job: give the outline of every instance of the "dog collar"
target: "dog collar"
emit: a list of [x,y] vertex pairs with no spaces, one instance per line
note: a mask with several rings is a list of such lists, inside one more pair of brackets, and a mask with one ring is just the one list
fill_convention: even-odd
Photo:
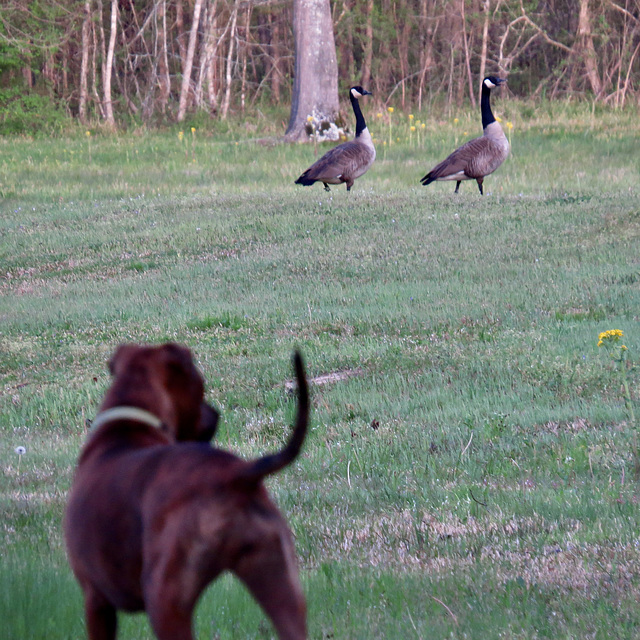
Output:
[[111,408],[99,413],[92,422],[91,428],[95,429],[108,422],[119,420],[132,420],[146,424],[155,428],[160,428],[162,421],[155,415],[145,410],[136,407],[128,406],[120,406]]

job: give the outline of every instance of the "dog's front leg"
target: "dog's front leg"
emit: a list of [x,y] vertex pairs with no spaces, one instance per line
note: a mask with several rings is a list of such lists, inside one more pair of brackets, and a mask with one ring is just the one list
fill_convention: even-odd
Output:
[[109,603],[99,594],[89,587],[85,589],[85,618],[89,640],[115,640],[117,628],[117,617],[115,608]]

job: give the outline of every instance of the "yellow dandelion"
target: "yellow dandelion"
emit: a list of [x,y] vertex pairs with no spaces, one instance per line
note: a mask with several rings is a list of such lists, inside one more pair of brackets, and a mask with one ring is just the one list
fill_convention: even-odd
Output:
[[507,121],[506,123],[506,127],[510,130],[513,129],[513,123],[511,121]]
[[394,111],[394,107],[391,107],[391,106],[387,108],[387,110],[391,115]]
[[384,115],[380,112],[379,111],[376,115],[377,118],[382,118],[383,116]]
[[412,132],[416,131],[416,127],[415,126],[411,126],[410,129],[411,133]]
[[87,130],[85,134],[87,138],[90,138],[91,136],[91,132]]
[[196,128],[195,127],[191,127],[191,131],[192,135],[194,135],[196,131]]
[[410,119],[408,120],[412,120],[414,119],[414,115],[413,114],[409,114],[408,118]]
[[459,122],[459,118],[455,117],[453,122],[455,123],[453,124],[458,124]]
[[307,122],[312,122],[313,120],[313,118],[310,114],[307,118]]
[[496,118],[497,122],[501,123],[502,122],[502,118],[500,116],[496,116]]
[[184,137],[184,133],[183,131],[179,131],[178,133],[178,137],[180,141],[182,141]]
[[425,129],[426,125],[425,123],[422,123],[421,126],[422,129]]
[[619,342],[624,335],[622,330],[614,329],[616,330],[608,330],[600,333],[598,337],[598,347],[602,346],[605,344],[611,344]]

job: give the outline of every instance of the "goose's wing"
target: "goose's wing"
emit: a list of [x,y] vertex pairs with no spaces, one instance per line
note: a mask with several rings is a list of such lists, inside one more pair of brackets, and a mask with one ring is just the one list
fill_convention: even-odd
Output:
[[486,137],[482,138],[484,141],[469,160],[465,172],[470,178],[481,178],[494,172],[504,161],[509,153],[509,144],[504,134],[502,138]]
[[306,170],[298,180],[312,180],[317,181],[338,179],[342,176],[350,176],[360,167],[363,161],[368,162],[370,151],[363,145],[354,141],[348,141],[331,149],[326,153],[310,167]]
[[459,147],[439,164],[438,164],[421,180],[422,184],[428,184],[436,180],[442,180],[457,175],[463,175],[469,178],[481,177],[485,175],[476,176],[477,170],[478,159],[484,158],[490,152],[493,145],[490,139],[483,136],[482,137],[473,139]]

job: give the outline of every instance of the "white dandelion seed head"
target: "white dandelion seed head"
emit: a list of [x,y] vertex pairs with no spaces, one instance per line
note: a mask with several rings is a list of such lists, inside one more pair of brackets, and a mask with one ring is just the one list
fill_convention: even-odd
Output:
[[15,453],[19,455],[22,455],[26,453],[26,448],[23,446],[19,446],[14,449]]

